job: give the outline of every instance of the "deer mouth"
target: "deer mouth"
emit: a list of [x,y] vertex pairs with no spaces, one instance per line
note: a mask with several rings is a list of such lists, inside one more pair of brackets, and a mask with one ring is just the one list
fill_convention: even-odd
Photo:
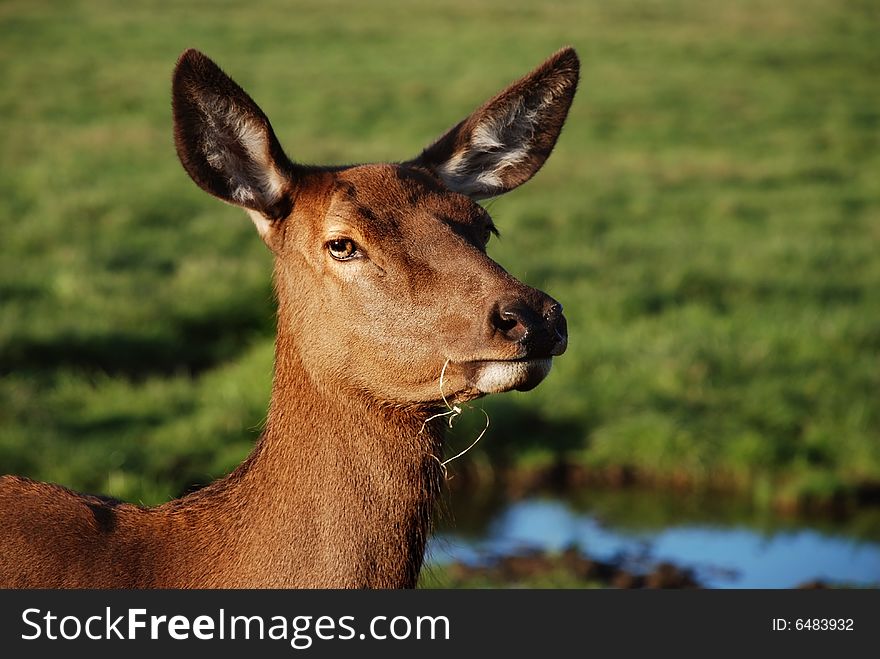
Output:
[[550,372],[552,365],[552,358],[505,360],[482,360],[470,362],[465,365],[465,375],[469,383],[483,394],[499,393],[512,390],[527,391],[537,386]]

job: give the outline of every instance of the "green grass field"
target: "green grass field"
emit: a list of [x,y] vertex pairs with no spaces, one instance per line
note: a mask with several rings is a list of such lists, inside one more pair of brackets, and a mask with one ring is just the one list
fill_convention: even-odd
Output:
[[[152,504],[223,474],[244,457],[260,429],[269,396],[274,328],[269,255],[243,213],[208,197],[189,180],[177,161],[171,138],[170,75],[179,52],[194,45],[213,57],[262,104],[290,156],[303,162],[330,163],[406,159],[508,82],[568,43],[582,56],[582,84],[556,151],[534,181],[488,205],[503,236],[489,253],[517,276],[564,302],[571,347],[537,391],[485,400],[493,424],[479,451],[462,460],[535,466],[563,460],[597,469],[625,466],[650,479],[706,484],[725,482],[767,501],[833,498],[880,480],[880,5],[865,1],[752,0],[720,4],[695,0],[537,3],[520,0],[481,2],[142,2],[5,0],[0,12],[0,470]],[[453,447],[468,443],[480,414],[456,432]]]

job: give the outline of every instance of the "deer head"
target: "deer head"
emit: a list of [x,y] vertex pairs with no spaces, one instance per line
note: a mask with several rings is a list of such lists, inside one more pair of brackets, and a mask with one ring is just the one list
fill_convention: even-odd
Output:
[[534,176],[554,148],[577,87],[579,61],[571,48],[559,51],[532,72],[504,89],[414,158],[399,163],[319,167],[296,164],[285,155],[265,114],[235,82],[199,51],[189,49],[179,59],[172,82],[176,148],[184,168],[201,188],[222,200],[244,208],[275,257],[275,282],[279,305],[279,346],[278,359],[297,359],[316,384],[338,392],[355,393],[395,406],[431,407],[441,400],[440,376],[445,367],[442,392],[448,400],[467,400],[489,393],[533,388],[549,373],[552,358],[566,351],[567,333],[561,305],[547,295],[516,280],[486,254],[486,246],[496,227],[478,200],[506,193]]

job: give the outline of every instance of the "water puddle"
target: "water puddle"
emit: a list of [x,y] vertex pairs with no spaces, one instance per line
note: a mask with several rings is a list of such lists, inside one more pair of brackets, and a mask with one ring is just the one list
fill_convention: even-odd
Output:
[[509,503],[482,501],[474,497],[456,497],[453,501],[453,523],[442,524],[429,546],[429,561],[440,564],[453,561],[476,564],[488,557],[510,555],[527,551],[558,552],[574,546],[595,559],[618,561],[639,572],[664,561],[692,570],[701,584],[716,588],[791,588],[817,579],[830,584],[880,585],[880,510],[872,509],[840,521],[781,518],[755,511],[741,502],[714,499],[627,492],[586,493],[576,497],[538,496]]

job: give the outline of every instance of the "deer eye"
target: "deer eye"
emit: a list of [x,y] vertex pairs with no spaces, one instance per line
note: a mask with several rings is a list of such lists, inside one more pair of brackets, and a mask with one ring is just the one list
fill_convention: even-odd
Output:
[[327,249],[331,257],[339,261],[345,261],[357,257],[359,253],[356,243],[352,240],[347,238],[341,238],[328,241],[326,244]]

